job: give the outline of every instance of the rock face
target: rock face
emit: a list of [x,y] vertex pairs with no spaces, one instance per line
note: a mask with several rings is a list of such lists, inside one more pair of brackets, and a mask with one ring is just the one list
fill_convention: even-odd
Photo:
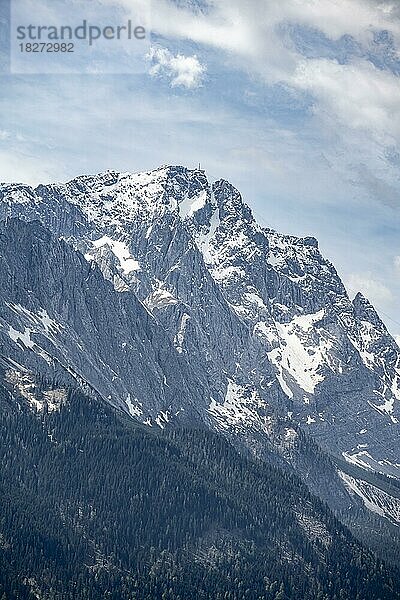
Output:
[[121,409],[151,425],[157,423],[161,426],[171,418],[185,410],[184,420],[192,420],[205,402],[208,393],[152,317],[134,295],[116,292],[110,283],[105,280],[94,262],[89,263],[66,243],[55,238],[37,222],[26,223],[17,219],[11,219],[0,227],[0,283],[2,307],[0,321],[2,356],[5,377],[36,410],[57,408],[44,398],[36,397],[34,382],[28,378],[38,373],[50,380],[58,379],[65,385],[77,384],[97,394],[116,408]]
[[[113,172],[79,177],[64,185],[37,186],[36,190],[19,184],[0,185],[1,256],[0,329],[5,378],[15,383],[18,373],[39,372],[49,377],[56,370],[62,381],[72,379],[92,389],[104,399],[144,423],[162,427],[175,420],[196,421],[226,433],[255,452],[265,447],[292,462],[304,438],[313,438],[323,450],[350,467],[400,478],[400,350],[370,303],[360,293],[351,301],[333,265],[320,254],[317,241],[313,237],[301,238],[283,235],[258,225],[237,189],[224,179],[209,184],[204,171],[167,166],[148,173],[124,174]],[[335,481],[382,515],[382,509],[366,499],[348,475]],[[397,522],[398,508],[385,515]]]

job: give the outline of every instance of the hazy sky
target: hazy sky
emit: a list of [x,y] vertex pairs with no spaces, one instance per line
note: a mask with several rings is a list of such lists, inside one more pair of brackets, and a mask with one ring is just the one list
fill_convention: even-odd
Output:
[[200,161],[211,179],[225,177],[237,186],[261,223],[288,233],[317,236],[324,255],[333,261],[353,296],[359,289],[375,304],[392,332],[400,337],[400,176],[400,3],[390,0],[111,0],[17,0],[48,25],[55,7],[74,23],[90,16],[117,15],[121,22],[130,17],[137,19],[143,8],[151,9],[147,24],[153,33],[140,56],[131,57],[124,44],[113,47],[107,75],[102,62],[76,64],[80,74],[10,74],[6,58],[7,45],[3,47],[3,73],[0,77],[0,180],[34,183],[69,179],[79,174],[109,169],[138,171],[168,163],[196,166]]

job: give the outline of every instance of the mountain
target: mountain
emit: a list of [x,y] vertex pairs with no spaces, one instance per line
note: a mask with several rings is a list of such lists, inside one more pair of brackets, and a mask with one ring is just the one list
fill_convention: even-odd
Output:
[[400,350],[373,307],[360,293],[351,301],[333,265],[321,255],[316,238],[287,236],[259,225],[238,191],[227,180],[209,182],[204,171],[168,165],[152,172],[132,174],[111,172],[77,178],[68,183],[31,188],[21,184],[0,184],[0,279],[0,306],[1,376],[5,387],[20,407],[29,407],[37,416],[58,411],[67,403],[67,390],[73,388],[114,408],[154,432],[189,426],[221,433],[243,454],[298,475],[313,493],[319,495],[354,533],[392,561],[399,555],[400,479],[399,449]]

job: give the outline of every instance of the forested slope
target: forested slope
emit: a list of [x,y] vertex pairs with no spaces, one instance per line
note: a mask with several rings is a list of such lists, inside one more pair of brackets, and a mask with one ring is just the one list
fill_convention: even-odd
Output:
[[265,599],[392,599],[400,597],[398,577],[361,546],[320,501],[315,499],[298,479],[271,466],[246,460],[219,434],[198,430],[174,429],[164,432],[148,430],[93,399],[72,390],[60,412],[36,415],[18,406],[17,401],[3,387],[0,402],[0,495],[0,598],[72,600],[104,598],[130,600],[187,600],[197,598],[218,600]]

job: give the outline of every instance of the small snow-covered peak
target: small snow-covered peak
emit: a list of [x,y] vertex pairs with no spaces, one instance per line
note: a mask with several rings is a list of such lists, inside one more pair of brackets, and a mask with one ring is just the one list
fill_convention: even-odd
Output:
[[35,202],[35,191],[29,185],[23,184],[11,183],[13,184],[0,184],[0,201],[3,202],[10,204],[27,204]]
[[298,244],[306,246],[312,247],[318,250],[319,248],[318,240],[315,237],[309,236],[301,238],[298,238],[297,243]]
[[372,306],[369,300],[360,292],[358,292],[355,297],[353,301],[353,304],[355,308],[360,307],[364,307],[369,306],[367,307],[372,307]]
[[269,228],[265,228],[264,231],[268,238],[270,247],[272,251],[278,251],[282,254],[286,254],[290,251],[298,255],[301,253],[311,256],[319,256],[319,245],[317,239],[311,236],[301,237],[295,237],[297,236],[283,234]]
[[37,196],[44,198],[50,194],[60,195],[67,192],[70,197],[78,198],[83,195],[98,193],[107,188],[116,184],[120,178],[121,174],[115,171],[109,170],[93,175],[81,175],[65,183],[58,183],[46,185],[39,184],[34,191]]
[[370,323],[380,329],[386,329],[382,321],[378,315],[375,309],[368,299],[360,292],[358,292],[353,301],[353,304],[356,317],[363,321],[366,321]]
[[240,193],[231,183],[224,179],[220,179],[213,184],[213,192],[220,211],[220,219],[225,220],[239,219],[253,224],[254,220],[251,209],[244,203]]
[[307,293],[310,291],[315,298],[317,297],[316,290],[320,296],[326,297],[323,303],[334,300],[335,304],[343,300],[348,309],[350,304],[345,288],[335,268],[330,261],[323,257],[319,250],[318,241],[313,237],[298,237],[279,233],[266,227],[263,231],[268,240],[269,250],[267,261],[276,271],[285,276],[294,284]]

